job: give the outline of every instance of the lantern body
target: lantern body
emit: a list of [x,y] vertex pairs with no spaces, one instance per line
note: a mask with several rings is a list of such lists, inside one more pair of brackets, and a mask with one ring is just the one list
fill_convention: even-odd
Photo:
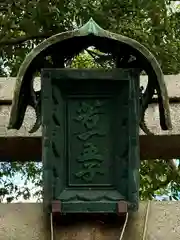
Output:
[[139,196],[139,165],[140,161],[139,150],[139,75],[135,69],[115,69],[107,71],[103,70],[78,69],[44,69],[41,76],[42,112],[43,163],[44,171],[44,201],[47,207],[49,203],[54,202],[60,213],[118,213],[130,210],[134,211],[138,209]]

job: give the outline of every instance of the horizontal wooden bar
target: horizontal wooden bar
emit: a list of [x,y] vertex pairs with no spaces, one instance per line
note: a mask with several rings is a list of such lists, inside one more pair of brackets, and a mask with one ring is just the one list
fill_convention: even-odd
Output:
[[10,100],[6,99],[0,99],[0,106],[8,106],[12,104],[12,100],[8,99]]
[[28,161],[39,162],[41,161],[41,137],[0,137],[0,160],[1,162],[5,161],[10,162],[17,161],[24,162]]
[[[0,160],[1,162],[5,161],[10,162],[17,161],[24,162],[29,161],[40,162],[41,158],[42,148],[41,137],[0,137]],[[154,136],[140,135],[140,154],[141,160],[160,159],[165,159],[180,158],[180,135],[158,135]]]

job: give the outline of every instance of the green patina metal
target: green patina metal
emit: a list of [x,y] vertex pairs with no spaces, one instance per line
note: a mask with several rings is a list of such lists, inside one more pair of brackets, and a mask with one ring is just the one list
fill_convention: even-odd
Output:
[[[37,117],[35,125],[31,131],[36,131],[42,123],[44,182],[44,205],[49,208],[52,199],[61,202],[61,211],[65,213],[82,212],[101,212],[116,213],[118,203],[124,201],[128,203],[129,210],[138,210],[139,172],[139,125],[145,132],[149,134],[144,122],[144,115],[156,89],[158,96],[160,115],[160,124],[163,130],[171,129],[171,123],[167,91],[162,71],[156,59],[146,48],[136,41],[127,37],[104,30],[91,18],[85,25],[78,29],[54,35],[41,43],[33,50],[26,57],[19,70],[16,83],[8,128],[19,129],[23,122],[25,112],[28,104],[35,109]],[[94,46],[100,51],[110,56],[114,62],[115,69],[107,70],[77,70],[67,69],[67,62],[89,46]],[[145,92],[140,94],[139,90],[140,80],[140,74],[144,69],[148,76],[148,82]],[[42,70],[41,81],[41,90],[36,92],[33,88],[33,80],[36,73]]]
[[[32,86],[34,74],[41,69],[45,67],[64,67],[64,58],[70,58],[78,53],[88,45],[88,41],[91,36],[94,36],[92,43],[106,52],[110,52],[114,51],[117,55],[121,55],[120,51],[124,48],[128,55],[128,51],[137,57],[139,68],[146,71],[149,77],[148,86],[143,98],[143,105],[141,122],[143,119],[144,113],[154,93],[154,89],[157,89],[159,98],[160,112],[160,122],[163,130],[171,129],[172,127],[169,108],[168,96],[163,74],[161,69],[157,61],[150,51],[138,42],[134,40],[119,34],[112,33],[103,29],[91,18],[88,23],[87,23],[79,29],[65,32],[57,34],[47,39],[40,44],[28,54],[21,66],[18,73],[15,88],[8,129],[19,129],[22,124],[27,105],[33,106],[37,113],[39,119],[40,115],[37,108],[36,99],[34,95]],[[53,57],[54,61],[52,65],[46,63],[45,57],[50,55]],[[109,45],[105,44],[105,39],[109,41]],[[38,122],[40,126],[40,120],[38,119]],[[99,40],[101,44],[97,44]],[[59,50],[60,56],[57,53]],[[35,127],[34,131],[38,129]]]
[[118,204],[123,201],[127,202],[129,211],[134,211],[138,209],[139,197],[139,167],[140,163],[139,152],[139,74],[136,69],[121,70],[123,69],[103,70],[47,69],[42,71],[42,111],[43,119],[42,123],[43,129],[43,143],[44,185],[46,189],[44,192],[44,198],[49,204],[53,200],[61,202],[61,213],[118,213]]

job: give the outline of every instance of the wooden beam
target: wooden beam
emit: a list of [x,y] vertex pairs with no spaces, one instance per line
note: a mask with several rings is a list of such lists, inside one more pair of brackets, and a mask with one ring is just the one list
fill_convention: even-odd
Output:
[[[41,137],[0,137],[0,160],[1,162],[5,161],[9,162],[18,161],[22,162],[31,161],[37,162],[41,161],[41,154],[42,150],[41,143]],[[140,135],[140,152],[141,160],[160,159],[165,159],[180,158],[180,135],[162,135],[152,136]]]
[[12,100],[11,99],[7,100],[9,99],[0,99],[0,106],[8,106],[12,105]]
[[24,162],[28,161],[39,162],[41,161],[41,137],[0,137],[0,160],[1,162],[5,161],[10,162],[17,161]]
[[145,135],[141,135],[140,138],[140,154],[141,160],[161,159],[167,160],[170,159],[176,159],[180,158],[180,135],[158,135],[152,136],[154,135],[149,136]]

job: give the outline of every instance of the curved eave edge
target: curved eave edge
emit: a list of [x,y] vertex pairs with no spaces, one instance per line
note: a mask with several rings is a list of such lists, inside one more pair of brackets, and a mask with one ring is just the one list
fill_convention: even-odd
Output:
[[48,47],[61,41],[75,37],[86,36],[90,35],[90,34],[95,36],[104,37],[122,42],[130,46],[140,52],[151,64],[157,76],[157,78],[160,88],[162,94],[162,98],[165,111],[166,124],[169,130],[172,126],[170,116],[169,104],[168,99],[167,89],[164,81],[164,77],[161,69],[159,64],[156,59],[150,51],[145,47],[135,40],[119,34],[109,32],[103,29],[91,19],[90,21],[80,28],[72,31],[63,32],[52,36],[46,39],[42,42],[34,49],[29,53],[20,67],[17,77],[14,91],[14,95],[12,105],[10,116],[9,124],[8,129],[13,128],[14,123],[14,119],[16,119],[18,103],[20,91],[21,86],[23,78],[29,66],[35,57],[44,50],[48,48]]
[[[146,58],[151,64],[156,74],[158,83],[160,88],[163,105],[165,114],[165,120],[167,128],[167,130],[172,130],[172,124],[170,114],[170,110],[168,93],[166,85],[164,80],[164,76],[160,66],[158,62],[152,53],[145,47],[135,40],[115,33],[110,33],[111,35],[111,39],[114,39],[124,43],[128,44],[139,51],[140,53],[146,57]],[[109,32],[106,33],[109,34]]]

